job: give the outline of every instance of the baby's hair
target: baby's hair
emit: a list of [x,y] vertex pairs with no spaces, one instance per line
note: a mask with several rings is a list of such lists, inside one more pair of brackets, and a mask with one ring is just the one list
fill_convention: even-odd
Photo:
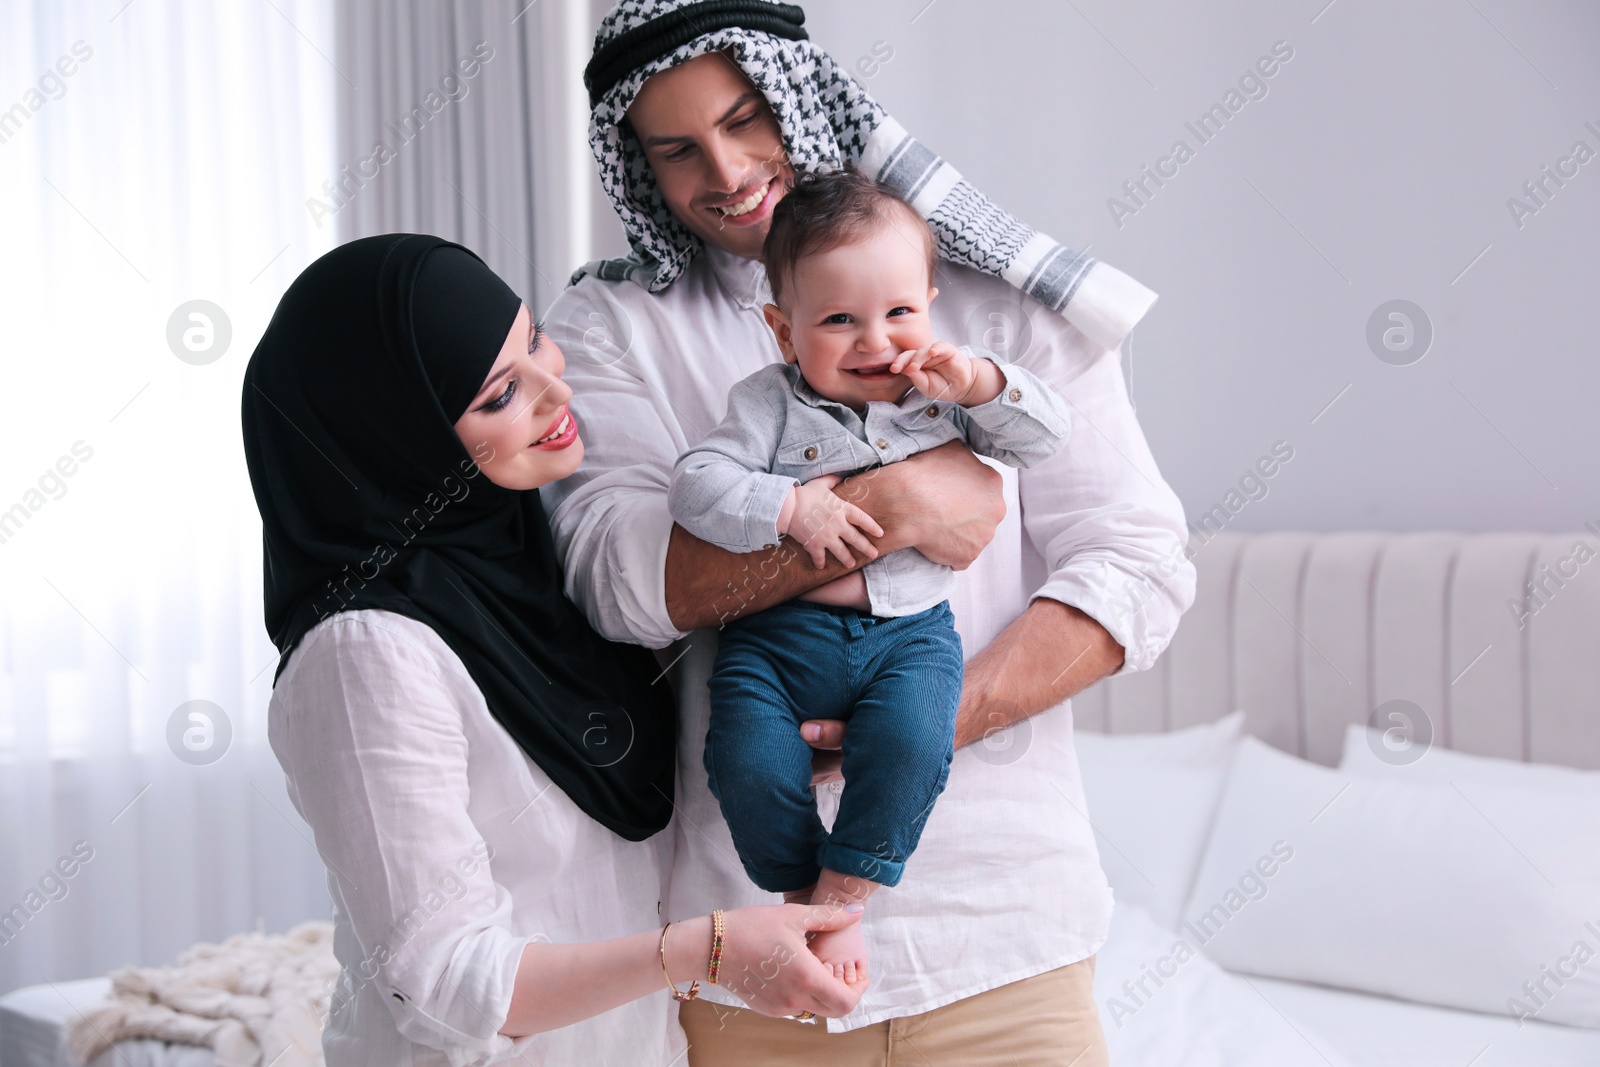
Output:
[[936,261],[936,243],[932,230],[918,212],[896,191],[875,181],[850,165],[830,173],[802,173],[775,207],[762,253],[774,303],[782,306],[785,289],[799,261],[808,256],[826,252],[864,236],[885,225],[893,224],[890,213],[897,213],[908,225],[908,239],[923,238],[927,252],[930,284]]

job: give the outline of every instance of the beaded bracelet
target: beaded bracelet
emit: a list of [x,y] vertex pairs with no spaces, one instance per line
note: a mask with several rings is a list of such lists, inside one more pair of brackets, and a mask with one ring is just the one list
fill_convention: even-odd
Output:
[[708,968],[708,979],[711,984],[717,984],[722,952],[724,947],[725,925],[724,914],[721,908],[711,911],[712,927],[712,944]]
[[663,927],[658,949],[663,973],[670,991],[674,999],[680,1002],[684,1002],[696,999],[698,995],[698,980],[691,981],[690,989],[686,992],[680,992],[668,974],[665,957],[665,947],[667,932],[670,927],[670,922]]

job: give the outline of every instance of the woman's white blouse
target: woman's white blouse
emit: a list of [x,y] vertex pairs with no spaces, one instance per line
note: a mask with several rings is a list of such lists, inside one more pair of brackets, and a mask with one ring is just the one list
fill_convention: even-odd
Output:
[[681,1060],[686,1044],[666,989],[570,1027],[514,1040],[501,1035],[523,949],[532,940],[566,943],[606,940],[658,927],[667,832],[639,844],[622,840],[583,813],[519,747],[496,721],[460,659],[430,626],[386,610],[356,610],[323,619],[297,646],[273,692],[269,710],[269,740],[287,776],[289,796],[311,829],[327,869],[334,908],[334,951],[343,968],[323,1034],[328,1067],[356,1064],[477,1066],[509,1059],[528,1065],[665,1065]]

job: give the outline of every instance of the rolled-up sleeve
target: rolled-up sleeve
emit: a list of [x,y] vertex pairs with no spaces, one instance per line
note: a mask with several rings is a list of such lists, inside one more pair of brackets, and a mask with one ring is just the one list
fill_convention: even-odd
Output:
[[[565,379],[573,388],[572,407],[586,451],[577,472],[540,490],[565,575],[565,591],[599,633],[611,640],[661,649],[687,634],[674,626],[666,608],[665,564],[673,523],[667,502],[673,462],[687,447],[661,387],[643,378],[640,358],[617,351],[614,333],[631,319],[600,281],[585,279],[562,292],[545,316],[548,333],[566,355]],[[649,344],[648,337],[629,335],[629,346]]]
[[498,1032],[506,1021],[523,949],[532,938],[511,931],[512,898],[492,874],[492,854],[468,813],[467,741],[455,697],[440,678],[436,657],[409,637],[367,620],[342,616],[308,634],[299,655],[294,702],[275,707],[270,724],[271,744],[287,775],[290,797],[307,823],[359,943],[360,961],[341,960],[354,983],[373,982],[405,1039],[446,1053],[453,1067],[487,1064],[514,1050],[513,1040]]
[[1018,360],[1061,394],[1072,416],[1072,437],[1067,448],[1018,475],[1023,525],[1048,566],[1048,577],[1032,597],[1046,597],[1080,609],[1101,624],[1126,651],[1119,674],[1148,669],[1169,644],[1194,597],[1195,570],[1186,553],[1187,531],[1181,502],[1161,476],[1130,403],[1121,371],[1120,349],[1104,349],[1031,298],[1024,298],[1034,336],[1028,350]]

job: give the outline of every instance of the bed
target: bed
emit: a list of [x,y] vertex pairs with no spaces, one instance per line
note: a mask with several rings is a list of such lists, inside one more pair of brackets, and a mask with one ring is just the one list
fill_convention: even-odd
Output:
[[[1544,1067],[1600,1063],[1600,872],[1593,861],[1600,819],[1600,530],[1571,534],[1222,534],[1196,542],[1197,596],[1172,645],[1152,670],[1094,685],[1073,700],[1088,810],[1118,907],[1097,967],[1096,992],[1114,1064]],[[1176,942],[1197,943],[1196,918],[1212,913],[1243,870],[1257,888],[1189,961],[1171,963]],[[1265,851],[1269,840],[1293,841],[1293,859],[1283,865]],[[1572,953],[1580,941],[1598,956],[1580,960]]]
[[[111,987],[110,979],[104,977],[26,987],[0,998],[0,1067],[67,1067],[73,1063],[63,1044],[68,1021],[105,998]],[[93,1067],[215,1067],[211,1049],[146,1040],[121,1042],[92,1060]]]
[[[1150,1002],[1148,1009],[1118,1028],[1102,1007],[1111,1063],[1117,1067],[1456,1067],[1591,1067],[1600,1063],[1600,1032],[1531,1021],[1521,1027],[1510,1017],[1454,1010],[1298,982],[1232,974],[1198,959],[1188,982],[1170,987],[1171,997]],[[1095,974],[1098,998],[1136,976],[1143,962],[1168,947],[1172,936],[1137,905],[1125,905],[1115,912],[1111,936],[1099,955]]]
[[[1198,596],[1171,647],[1152,670],[1092,686],[1073,701],[1088,810],[1118,907],[1097,963],[1096,996],[1117,1067],[1434,1067],[1600,1065],[1600,957],[1575,961],[1569,942],[1600,946],[1600,685],[1600,562],[1592,558],[1600,538],[1595,531],[1570,535],[1334,534],[1195,535]],[[61,1067],[64,1022],[106,989],[104,978],[32,987],[0,997],[0,1067]],[[147,1067],[210,1067],[210,1052],[137,1041],[95,1061]]]

